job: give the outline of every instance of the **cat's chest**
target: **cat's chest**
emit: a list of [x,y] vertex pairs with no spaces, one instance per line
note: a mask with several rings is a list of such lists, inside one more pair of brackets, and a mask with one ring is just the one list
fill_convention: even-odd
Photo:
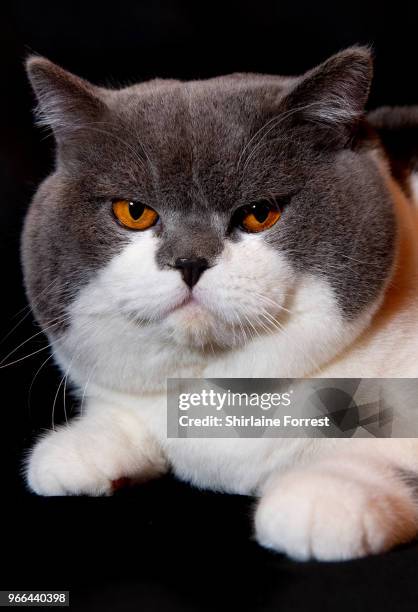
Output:
[[291,465],[304,453],[309,451],[312,442],[304,439],[242,438],[232,434],[230,438],[167,437],[167,406],[165,397],[161,397],[148,405],[143,404],[143,414],[148,426],[163,449],[173,471],[177,477],[202,487],[232,493],[250,495],[257,494],[273,470],[281,470]]

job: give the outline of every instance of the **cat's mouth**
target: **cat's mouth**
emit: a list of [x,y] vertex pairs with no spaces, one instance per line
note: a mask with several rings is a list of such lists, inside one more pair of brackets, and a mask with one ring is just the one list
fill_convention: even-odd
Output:
[[197,299],[195,295],[191,292],[190,294],[183,299],[180,303],[173,307],[172,312],[174,311],[183,309],[188,308],[202,308],[202,303]]
[[180,326],[189,325],[200,327],[206,327],[209,322],[209,319],[212,319],[210,311],[202,300],[192,292],[191,293],[171,308],[171,310],[167,313],[172,322]]

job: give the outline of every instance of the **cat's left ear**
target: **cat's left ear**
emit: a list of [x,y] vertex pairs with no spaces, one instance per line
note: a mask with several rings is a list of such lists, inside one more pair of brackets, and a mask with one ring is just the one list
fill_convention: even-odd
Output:
[[67,71],[45,58],[37,56],[30,56],[25,64],[28,76],[38,101],[37,115],[39,124],[49,126],[53,131],[58,142],[68,139],[84,124],[98,119],[104,111],[106,107],[102,98],[103,90],[93,85],[87,81]]
[[365,105],[367,101],[372,77],[372,58],[370,50],[365,47],[352,47],[333,56],[301,77],[292,90],[284,100],[285,110],[294,120],[308,122],[329,130],[330,134],[348,136],[353,130],[363,116]]

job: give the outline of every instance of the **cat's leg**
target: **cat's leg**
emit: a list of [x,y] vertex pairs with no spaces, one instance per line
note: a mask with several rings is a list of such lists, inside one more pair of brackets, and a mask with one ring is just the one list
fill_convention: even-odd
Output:
[[[261,545],[284,553],[296,559],[344,560],[381,552],[413,538],[418,530],[417,481],[413,481],[418,472],[418,440],[397,441],[393,440],[354,440],[350,442],[368,443],[371,452],[367,452],[366,444],[355,444],[352,450],[357,452],[337,452],[306,467],[299,467],[272,478],[265,489],[258,506],[255,518],[256,538]],[[410,445],[399,462],[395,461],[396,455],[400,456],[402,444]],[[374,442],[379,452],[374,452]]]
[[41,495],[109,495],[125,478],[136,481],[146,480],[159,476],[167,470],[166,460],[159,445],[147,429],[136,411],[107,404],[92,398],[86,402],[86,410],[84,415],[75,419],[68,424],[49,432],[38,440],[28,456],[26,467],[27,482],[31,490]]

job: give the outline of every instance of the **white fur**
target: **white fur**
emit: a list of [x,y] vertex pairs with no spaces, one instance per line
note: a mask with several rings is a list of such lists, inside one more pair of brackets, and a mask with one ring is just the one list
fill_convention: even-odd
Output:
[[108,405],[105,401],[98,403],[93,400],[89,403],[88,417],[75,419],[72,423],[42,437],[33,450],[28,468],[28,478],[31,488],[39,494],[48,495],[82,494],[97,495],[109,494],[112,490],[112,482],[123,476],[135,480],[149,479],[165,472],[167,468],[166,460],[160,448],[136,415]]
[[374,456],[367,447],[365,451],[357,444],[364,441],[356,440],[356,454],[337,451],[329,458],[317,461],[312,465],[294,469],[270,482],[258,507],[255,519],[257,540],[264,546],[284,552],[297,559],[304,560],[312,557],[323,560],[349,559],[379,552],[414,536],[416,531],[417,507],[411,488],[392,472],[387,461]]
[[[71,325],[63,340],[54,343],[58,361],[79,389],[83,412],[79,419],[44,436],[35,447],[28,463],[28,485],[39,494],[109,494],[114,480],[127,476],[136,480],[161,474],[169,464],[180,478],[213,489],[261,496],[256,516],[256,533],[259,543],[297,558],[342,559],[378,552],[414,535],[418,517],[411,491],[398,474],[418,470],[418,443],[414,440],[235,439],[167,439],[165,383],[167,377],[299,377],[307,375],[336,376],[417,376],[417,368],[412,356],[418,354],[418,282],[411,276],[405,307],[388,314],[385,326],[375,324],[383,302],[379,298],[356,322],[348,324],[343,319],[331,288],[320,278],[294,274],[285,259],[256,234],[226,246],[215,267],[205,271],[195,289],[192,302],[177,270],[159,270],[155,263],[156,237],[147,232],[133,235],[130,243],[81,293],[71,308]],[[416,221],[408,217],[404,201],[400,223],[411,230]],[[412,269],[417,269],[417,248],[411,250]]]

